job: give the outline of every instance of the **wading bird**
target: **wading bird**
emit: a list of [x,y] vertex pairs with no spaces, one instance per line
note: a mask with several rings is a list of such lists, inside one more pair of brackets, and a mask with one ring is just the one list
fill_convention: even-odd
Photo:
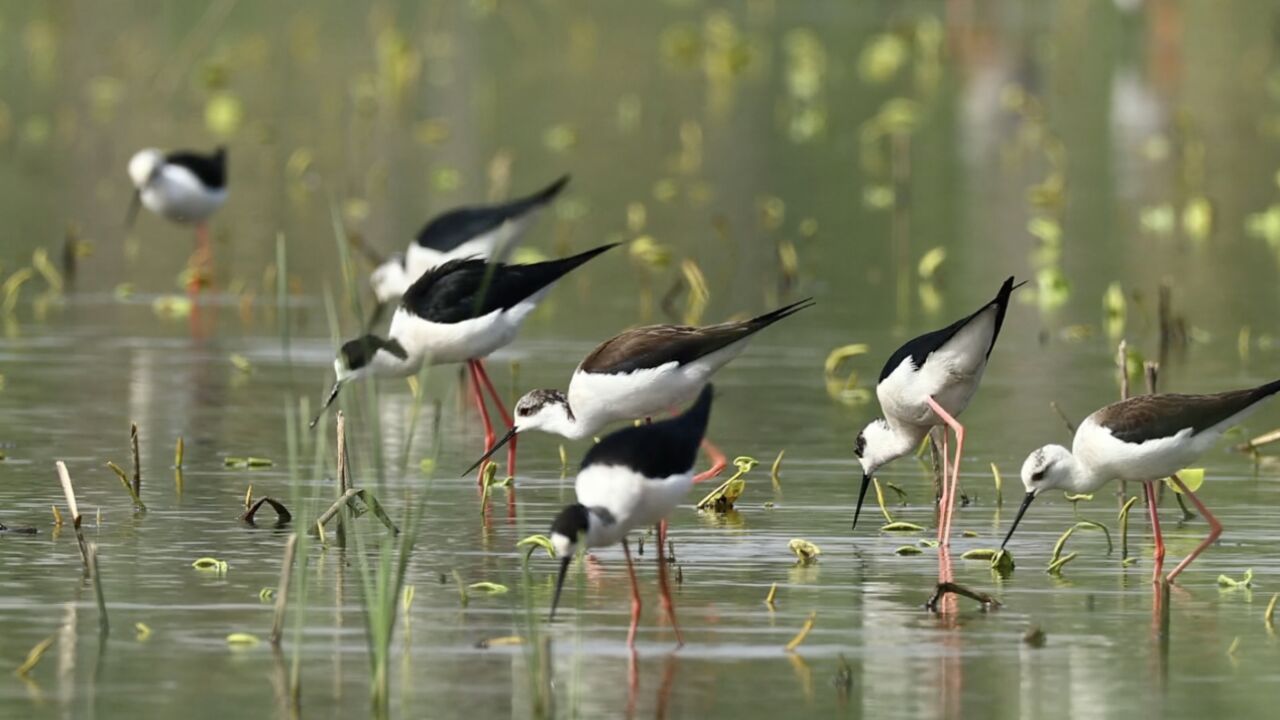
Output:
[[[408,288],[395,312],[386,338],[368,334],[345,343],[334,363],[336,380],[320,414],[332,404],[344,384],[364,376],[403,377],[415,374],[425,364],[466,363],[472,375],[471,391],[484,426],[486,453],[494,447],[495,437],[481,389],[489,392],[508,428],[513,424],[483,365],[484,358],[512,341],[526,318],[561,277],[617,244],[609,244],[566,258],[525,265],[510,265],[473,259],[450,261],[425,273]],[[515,445],[508,452],[508,474],[515,474]]]
[[712,385],[704,385],[694,404],[678,417],[626,428],[611,433],[587,452],[575,483],[577,502],[564,508],[552,523],[550,538],[560,565],[550,616],[553,621],[569,565],[580,545],[593,549],[622,543],[632,594],[628,645],[633,647],[641,609],[639,590],[627,540],[629,532],[657,525],[657,555],[661,604],[672,625],[679,645],[684,645],[670,593],[665,556],[667,516],[680,504],[693,483],[693,468],[700,443],[704,437],[712,403]]
[[1176,475],[1217,442],[1223,433],[1257,409],[1262,402],[1280,391],[1280,380],[1257,387],[1207,395],[1162,394],[1138,396],[1105,406],[1088,416],[1076,430],[1071,450],[1056,444],[1047,445],[1031,453],[1022,466],[1021,477],[1027,492],[1003,544],[1008,542],[1031,503],[1046,490],[1060,489],[1073,493],[1091,493],[1113,479],[1143,482],[1155,544],[1153,583],[1159,579],[1165,550],[1158,520],[1155,483],[1168,476],[1211,526],[1208,536],[1170,572],[1166,579],[1170,583],[1221,534],[1222,526],[1197,497]]
[[383,261],[371,274],[370,283],[379,308],[400,298],[412,283],[425,272],[450,260],[472,258],[502,262],[516,246],[541,210],[557,196],[569,181],[569,175],[564,175],[546,187],[530,195],[499,204],[456,208],[434,217],[421,230],[406,251]]
[[896,350],[882,369],[875,391],[885,417],[873,420],[857,436],[854,450],[864,471],[853,524],[855,528],[873,474],[886,464],[913,451],[933,427],[943,425],[952,429],[956,437],[955,457],[948,468],[946,429],[943,430],[943,473],[939,517],[938,542],[947,546],[966,429],[955,418],[966,408],[976,392],[1004,320],[1012,291],[1023,284],[1014,285],[1014,277],[1008,277],[995,298],[970,315],[944,328],[914,338]]
[[[196,225],[196,267],[206,273],[211,259],[207,221],[210,216],[223,205],[227,197],[226,148],[219,146],[210,156],[186,150],[164,154],[159,149],[149,148],[137,152],[128,162],[128,173],[135,189],[126,220],[126,227],[133,227],[140,205],[173,222]],[[197,289],[201,283],[200,273],[191,273],[188,290]]]
[[[708,383],[712,375],[744,350],[753,335],[772,324],[814,304],[807,298],[751,319],[707,326],[655,325],[628,330],[598,345],[575,370],[566,393],[553,389],[534,390],[524,395],[515,405],[514,424],[490,451],[472,466],[472,470],[518,434],[535,429],[575,440],[591,437],[613,423],[657,416],[687,403]],[[706,439],[703,446],[712,458],[713,467],[694,478],[697,483],[718,475],[726,465],[726,457]]]

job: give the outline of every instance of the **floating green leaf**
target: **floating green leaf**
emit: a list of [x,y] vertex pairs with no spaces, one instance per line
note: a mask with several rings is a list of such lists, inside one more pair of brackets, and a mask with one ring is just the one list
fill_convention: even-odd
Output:
[[969,550],[961,555],[961,559],[966,560],[984,560],[989,561],[994,560],[999,551],[991,548],[978,548]]
[[221,574],[226,573],[229,567],[227,562],[211,557],[201,557],[191,563],[192,567],[199,570],[215,572]]
[[525,538],[517,543],[517,547],[529,545],[529,553],[531,553],[538,547],[543,548],[547,553],[549,557],[554,558],[556,557],[555,549],[553,543],[546,535],[536,534]]
[[509,588],[502,584],[486,581],[482,581],[468,585],[469,590],[479,591],[490,594],[503,594],[508,592]]
[[1236,580],[1224,574],[1219,576],[1217,580],[1219,587],[1225,590],[1248,589],[1252,588],[1253,571],[1250,567],[1245,572],[1241,580]]
[[1012,554],[1007,550],[1002,549],[991,559],[991,569],[997,573],[1000,577],[1007,577],[1012,573],[1015,568],[1015,563]]
[[789,541],[788,546],[791,552],[796,555],[799,564],[806,565],[816,561],[821,552],[820,548],[816,544],[800,538],[796,538]]
[[256,646],[260,644],[260,640],[257,636],[247,633],[231,633],[225,638],[228,645],[235,647],[247,648]]
[[924,527],[908,522],[899,521],[886,524],[879,529],[884,532],[917,532],[924,531]]
[[908,545],[904,545],[895,549],[894,553],[901,556],[918,555],[923,554],[923,550],[916,546]]

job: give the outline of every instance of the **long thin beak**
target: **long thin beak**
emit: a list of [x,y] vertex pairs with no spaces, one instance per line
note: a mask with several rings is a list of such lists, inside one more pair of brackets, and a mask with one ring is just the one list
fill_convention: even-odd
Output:
[[852,528],[856,530],[857,522],[869,487],[871,483],[871,476],[864,473],[858,500],[853,521]]
[[1034,500],[1036,496],[1034,492],[1027,492],[1016,515],[1009,531],[1001,546],[1002,551],[1009,541],[1026,511]]
[[366,325],[366,331],[371,331],[372,329],[380,319],[388,303],[380,301],[375,301],[375,305]]
[[553,621],[555,617],[556,610],[560,599],[563,586],[572,557],[572,556],[561,558],[561,565],[559,570],[553,602],[548,620]]
[[508,431],[494,446],[465,471],[460,476],[465,476],[469,474],[487,460],[513,438],[518,432],[518,428],[512,427]]
[[132,196],[125,220],[125,229],[130,231],[133,227],[141,205],[140,190],[135,190]]
[[336,380],[325,402],[320,410],[310,424],[308,428],[314,428],[324,414],[336,399],[344,382],[343,380]]

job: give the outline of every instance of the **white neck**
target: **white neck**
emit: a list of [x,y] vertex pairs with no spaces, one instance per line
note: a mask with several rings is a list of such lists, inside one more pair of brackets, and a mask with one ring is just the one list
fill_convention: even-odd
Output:
[[572,413],[571,408],[566,407],[567,412],[559,412],[540,419],[535,427],[531,428],[558,435],[571,440],[579,440],[593,436],[600,429],[597,424],[584,422],[583,418]]
[[1105,484],[1111,478],[1097,473],[1089,466],[1083,463],[1073,454],[1069,454],[1057,463],[1062,465],[1065,472],[1062,478],[1056,483],[1056,487],[1073,494],[1090,493]]

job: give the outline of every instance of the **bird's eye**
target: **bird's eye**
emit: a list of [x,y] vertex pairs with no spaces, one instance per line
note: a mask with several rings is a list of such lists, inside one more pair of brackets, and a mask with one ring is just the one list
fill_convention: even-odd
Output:
[[1032,482],[1037,482],[1043,479],[1046,471],[1042,469],[1032,474],[1031,478]]
[[855,441],[854,454],[861,459],[865,450],[866,442],[864,433],[860,432]]

